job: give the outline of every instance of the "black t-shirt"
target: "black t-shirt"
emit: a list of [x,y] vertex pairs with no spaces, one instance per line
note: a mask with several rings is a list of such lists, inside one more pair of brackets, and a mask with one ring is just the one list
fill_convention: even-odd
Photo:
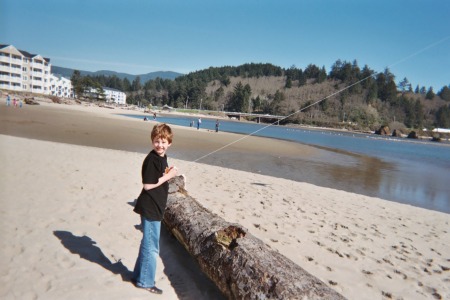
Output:
[[[134,211],[152,221],[162,221],[167,202],[169,185],[168,182],[164,182],[163,184],[156,188],[148,190],[142,189],[135,206]],[[159,178],[163,176],[167,166],[168,168],[167,156],[161,157],[153,150],[152,150],[143,161],[142,169],[141,171],[143,184],[153,184],[157,183]]]

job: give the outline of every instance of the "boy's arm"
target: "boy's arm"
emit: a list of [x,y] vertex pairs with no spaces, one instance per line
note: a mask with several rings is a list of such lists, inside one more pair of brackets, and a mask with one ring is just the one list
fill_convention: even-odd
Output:
[[159,178],[157,183],[153,184],[144,183],[142,187],[146,190],[150,190],[158,187],[165,182],[178,175],[178,171],[176,167],[171,167],[170,170],[161,177]]

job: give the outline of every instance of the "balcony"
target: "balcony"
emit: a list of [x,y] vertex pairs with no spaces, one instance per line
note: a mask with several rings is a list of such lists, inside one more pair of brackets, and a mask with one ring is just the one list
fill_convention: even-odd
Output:
[[32,62],[31,65],[32,68],[35,69],[39,69],[43,68],[43,64],[39,64],[35,62]]
[[13,83],[20,83],[22,82],[21,77],[11,76],[10,77],[10,82]]
[[11,62],[11,58],[9,56],[5,56],[1,55],[0,58],[0,62],[10,63]]
[[0,88],[5,89],[19,91],[23,90],[22,89],[21,85],[16,83],[16,84],[12,85],[14,84],[10,84],[7,82],[2,82],[4,81],[0,82]]
[[7,72],[9,72],[11,68],[9,67],[11,66],[0,63],[0,71]]
[[42,82],[37,81],[33,80],[31,82],[32,87],[33,86],[38,86],[42,87]]

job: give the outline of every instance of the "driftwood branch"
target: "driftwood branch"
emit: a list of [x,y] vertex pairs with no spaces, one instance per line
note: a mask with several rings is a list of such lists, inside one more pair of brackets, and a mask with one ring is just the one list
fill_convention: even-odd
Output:
[[318,279],[284,256],[270,248],[240,225],[227,222],[219,216],[208,211],[186,192],[184,188],[184,179],[181,175],[171,180],[170,185],[168,203],[164,219],[164,224],[195,259],[204,273],[211,279],[227,298],[232,299],[346,299]]

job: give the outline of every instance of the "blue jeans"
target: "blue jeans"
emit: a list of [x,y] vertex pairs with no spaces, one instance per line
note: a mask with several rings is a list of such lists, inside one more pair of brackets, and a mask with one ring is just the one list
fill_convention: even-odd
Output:
[[155,286],[155,277],[157,260],[159,253],[159,241],[160,237],[161,221],[151,221],[142,216],[141,217],[141,223],[143,234],[140,246],[139,253],[134,269],[133,275],[133,279],[138,287],[150,288]]

